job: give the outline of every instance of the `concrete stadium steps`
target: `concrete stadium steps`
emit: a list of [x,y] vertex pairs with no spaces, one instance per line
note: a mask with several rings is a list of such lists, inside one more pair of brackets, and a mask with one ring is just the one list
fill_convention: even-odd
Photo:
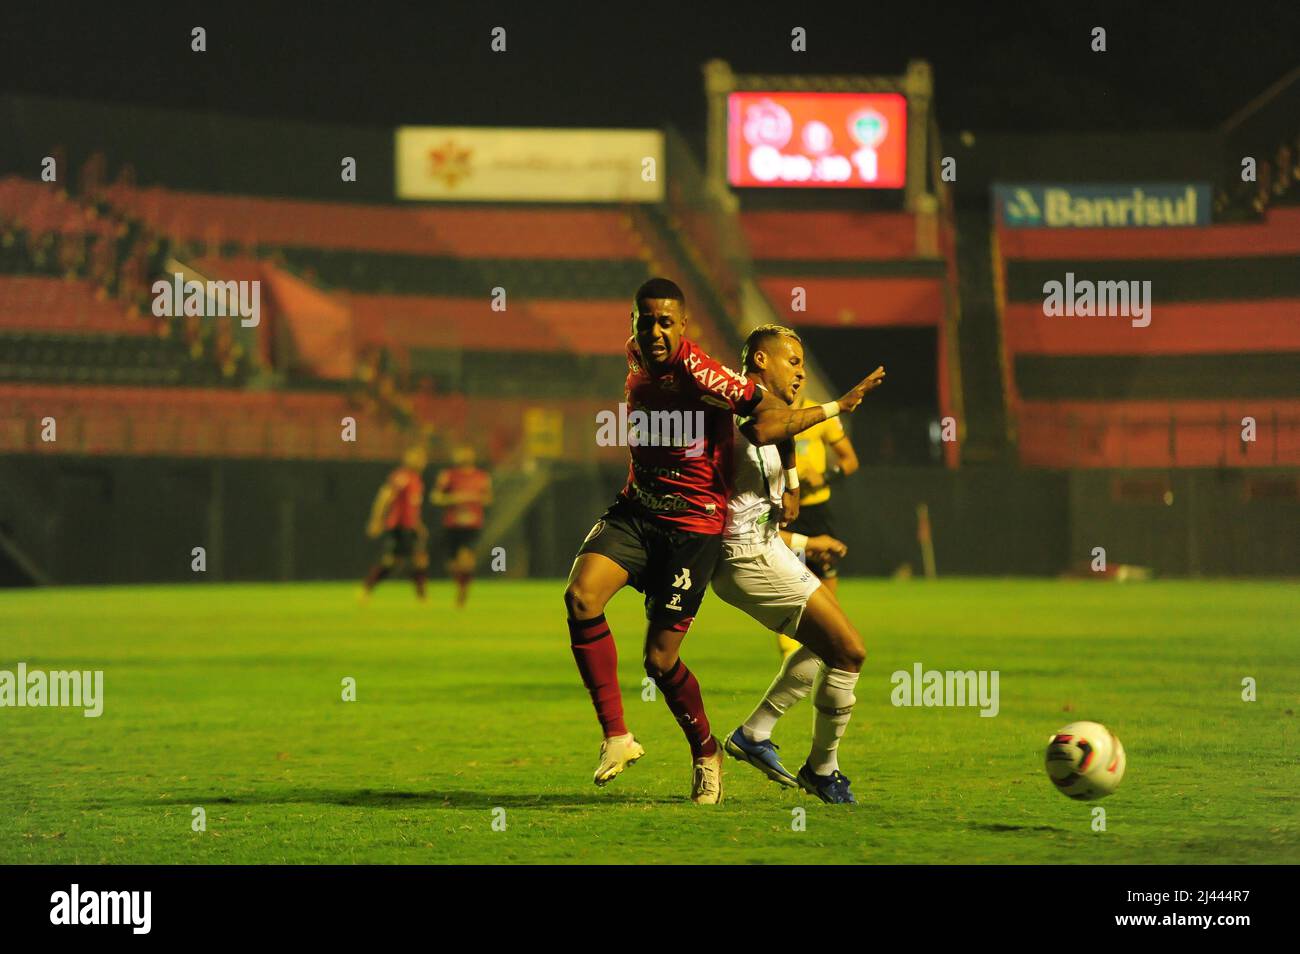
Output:
[[905,212],[875,212],[842,210],[792,211],[746,211],[741,213],[740,222],[753,257],[760,265],[767,260],[791,259],[813,261],[843,260],[850,261],[896,261],[917,258],[915,215]]
[[[70,386],[0,382],[0,454],[54,454],[232,458],[397,460],[414,437],[367,406],[335,391],[245,391],[215,388]],[[480,441],[490,462],[507,458],[527,440],[530,414],[549,413],[559,420],[561,457],[571,462],[624,462],[627,449],[596,445],[596,414],[613,406],[607,397],[470,397],[463,394],[423,395],[413,398],[421,425],[429,425],[437,441],[452,442],[467,439]],[[42,420],[52,416],[57,423],[57,440],[51,444],[41,440]],[[349,416],[356,421],[355,441],[342,441],[342,420]]]
[[146,336],[157,333],[158,321],[151,316],[131,316],[121,302],[100,295],[93,283],[85,280],[26,275],[0,275],[0,332],[21,331]]
[[1127,318],[1044,317],[1041,297],[1037,302],[1011,302],[1004,308],[1004,332],[1009,353],[1015,355],[1227,354],[1265,350],[1300,352],[1300,300],[1184,302],[1163,304],[1157,300],[1150,325],[1137,329]]
[[51,232],[70,235],[115,236],[118,231],[118,224],[97,214],[94,210],[80,204],[68,196],[61,185],[11,176],[0,178],[0,226],[15,225],[36,233]]
[[[327,393],[251,392],[207,388],[93,387],[0,384],[1,451],[10,452],[236,457],[303,457],[396,459],[407,440],[401,432],[353,407],[344,395]],[[58,442],[45,444],[40,438],[40,420],[48,415],[58,422]],[[341,421],[346,415],[357,419],[357,442],[343,442]]]
[[1009,261],[1066,260],[1082,261],[1215,259],[1260,256],[1300,256],[1300,208],[1279,207],[1270,210],[1264,221],[1238,224],[1217,224],[1207,228],[1079,228],[1059,229],[1043,228],[1025,229],[999,228],[999,241],[1004,257]]
[[548,259],[469,259],[450,257],[288,246],[272,249],[263,246],[260,251],[275,254],[300,275],[331,288],[370,293],[397,293],[489,298],[494,287],[505,288],[508,298],[608,299],[627,298],[650,274],[646,263],[636,260],[554,258]]
[[[942,323],[945,304],[943,278],[829,278],[795,274],[779,276],[765,276],[758,283],[780,317],[795,326],[812,325],[854,327],[933,327]],[[792,312],[792,288],[804,288],[806,311]]]
[[[1300,399],[1261,402],[1239,399],[1163,401],[1024,401],[1017,405],[1022,464],[1058,468],[1147,468],[1192,467],[1256,468],[1300,465]],[[1256,420],[1256,441],[1242,441],[1242,420],[1248,416]]]
[[500,258],[535,259],[636,259],[637,251],[618,208],[553,206],[373,205],[204,193],[113,185],[104,190],[105,199],[118,209],[184,241],[233,241],[246,246],[269,245],[475,259]]
[[352,310],[354,339],[358,346],[385,344],[424,349],[525,351],[622,356],[630,331],[628,298],[596,300],[508,299],[505,311],[493,311],[489,297],[459,298],[443,296],[349,293],[338,296]]
[[219,369],[190,361],[186,345],[174,339],[134,335],[93,335],[19,331],[0,333],[0,380],[53,382],[73,384],[160,385],[216,385],[220,383]]

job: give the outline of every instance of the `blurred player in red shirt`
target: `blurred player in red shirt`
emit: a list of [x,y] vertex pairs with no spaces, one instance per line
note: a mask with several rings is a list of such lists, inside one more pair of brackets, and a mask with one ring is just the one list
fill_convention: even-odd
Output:
[[644,283],[634,295],[625,395],[629,424],[634,416],[676,429],[671,440],[658,440],[652,423],[649,441],[629,436],[630,466],[626,485],[580,546],[564,594],[572,652],[604,732],[594,783],[603,786],[644,755],[644,749],[625,724],[617,671],[617,653],[604,612],[608,601],[627,584],[644,594],[647,625],[643,657],[645,672],[655,683],[686,736],[693,759],[691,801],[714,805],[722,799],[721,746],[711,733],[698,680],[679,658],[679,649],[703,599],[721,552],[721,537],[732,488],[733,415],[753,418],[752,442],[758,445],[778,442],[833,415],[855,409],[869,387],[865,381],[836,402],[797,410],[758,388],[754,382],[715,361],[685,335],[688,320],[683,293],[674,282],[657,277]]
[[373,539],[384,537],[384,551],[379,563],[372,568],[364,581],[361,595],[364,602],[378,582],[388,576],[398,564],[409,564],[418,599],[424,601],[428,565],[427,542],[428,533],[421,516],[424,493],[423,472],[427,464],[427,453],[423,447],[412,447],[404,455],[402,465],[393,470],[376,495],[367,528],[367,535]]
[[448,555],[447,569],[457,584],[456,606],[464,607],[475,566],[475,548],[484,522],[485,508],[492,504],[492,482],[489,474],[475,466],[475,452],[473,446],[463,445],[453,451],[453,467],[440,472],[430,496],[431,503],[444,508],[443,521]]

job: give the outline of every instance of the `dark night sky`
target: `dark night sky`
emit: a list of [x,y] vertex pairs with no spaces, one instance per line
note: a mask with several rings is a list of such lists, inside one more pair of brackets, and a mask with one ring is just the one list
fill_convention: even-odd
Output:
[[[910,57],[928,58],[935,67],[940,125],[946,130],[1070,131],[1211,129],[1300,61],[1300,3],[1261,3],[1072,3],[926,5],[861,1],[839,7],[801,3],[773,5],[753,14],[737,3],[701,13],[688,4],[426,4],[394,8],[368,3],[337,13],[338,4],[180,5],[92,10],[78,17],[44,11],[41,4],[9,5],[0,41],[2,89],[141,104],[209,108],[249,115],[376,125],[411,124],[651,126],[669,121],[696,138],[703,128],[702,61],[723,56],[739,71],[897,73]],[[797,24],[809,30],[809,53],[790,52],[789,30]],[[489,30],[498,25],[508,29],[508,53],[489,52]],[[206,26],[209,53],[190,53],[189,28]],[[1090,52],[1090,30],[1098,25],[1108,28],[1108,53]]]

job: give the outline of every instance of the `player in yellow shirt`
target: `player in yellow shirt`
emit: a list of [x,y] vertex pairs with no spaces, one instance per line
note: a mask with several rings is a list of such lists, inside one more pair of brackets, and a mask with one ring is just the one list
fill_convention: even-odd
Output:
[[[838,418],[832,418],[799,433],[794,441],[799,483],[799,507],[797,519],[785,529],[809,537],[824,535],[836,537],[830,502],[832,481],[855,472],[859,466],[857,455]],[[808,566],[832,594],[837,589],[837,572],[834,559],[828,554],[824,561],[809,559]],[[800,643],[784,635],[778,635],[778,646],[784,657],[799,648]],[[800,402],[803,407],[814,406],[805,396]]]

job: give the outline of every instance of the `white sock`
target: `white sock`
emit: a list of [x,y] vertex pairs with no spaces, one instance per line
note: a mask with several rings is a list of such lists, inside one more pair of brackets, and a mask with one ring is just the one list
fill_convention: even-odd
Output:
[[819,658],[806,647],[802,646],[785,659],[780,670],[759,704],[743,725],[744,734],[752,741],[769,740],[777,722],[790,706],[807,696],[812,690],[814,678],[821,665]]
[[854,689],[860,674],[821,665],[817,674],[814,687],[814,703],[816,710],[812,746],[808,761],[812,771],[819,775],[828,775],[838,769],[837,751],[839,742],[851,717],[852,709],[856,701]]

